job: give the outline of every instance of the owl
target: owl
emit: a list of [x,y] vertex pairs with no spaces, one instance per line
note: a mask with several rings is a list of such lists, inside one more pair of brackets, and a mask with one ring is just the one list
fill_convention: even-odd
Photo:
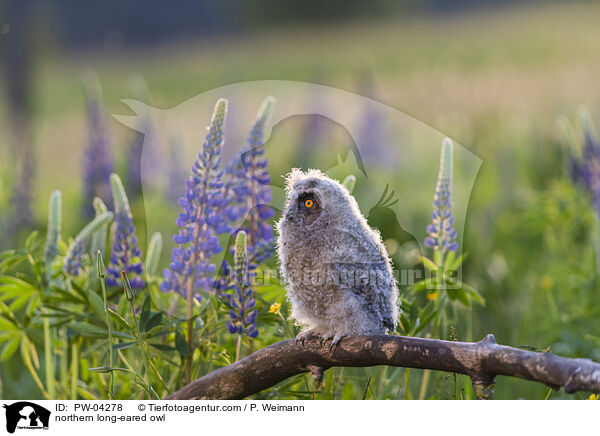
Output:
[[367,334],[386,334],[387,330],[395,330],[398,318],[398,290],[390,259],[382,242],[379,232],[370,227],[360,211],[357,202],[343,185],[317,170],[302,171],[295,168],[286,178],[286,201],[281,219],[277,224],[278,236],[277,248],[282,275],[287,283],[287,293],[292,309],[292,316],[296,323],[306,328],[296,337],[303,342],[307,337],[318,336],[324,339],[332,339],[332,348],[345,336]]

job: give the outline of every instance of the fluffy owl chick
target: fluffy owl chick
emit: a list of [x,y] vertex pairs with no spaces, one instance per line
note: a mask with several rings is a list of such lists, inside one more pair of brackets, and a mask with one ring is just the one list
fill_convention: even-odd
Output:
[[278,223],[278,252],[282,274],[288,283],[287,290],[292,309],[292,316],[297,323],[308,328],[297,337],[301,339],[311,336],[319,336],[325,339],[333,338],[332,347],[344,336],[364,334],[385,334],[387,329],[394,330],[398,319],[398,292],[389,257],[382,242],[379,232],[369,227],[355,200],[344,186],[317,170],[302,171],[295,168],[286,178],[286,202],[281,219]]

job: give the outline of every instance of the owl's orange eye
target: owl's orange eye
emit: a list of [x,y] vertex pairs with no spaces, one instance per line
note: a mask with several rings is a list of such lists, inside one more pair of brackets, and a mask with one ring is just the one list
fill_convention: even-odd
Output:
[[314,204],[313,200],[308,199],[306,200],[305,201],[305,205],[307,208],[311,208],[313,205]]

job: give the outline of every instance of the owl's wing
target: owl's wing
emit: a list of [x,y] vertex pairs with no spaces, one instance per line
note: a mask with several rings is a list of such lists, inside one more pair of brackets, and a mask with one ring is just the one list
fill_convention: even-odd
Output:
[[392,296],[395,291],[395,282],[389,272],[387,264],[383,261],[378,263],[334,263],[332,273],[343,292],[349,293],[360,302],[365,311],[371,315],[370,317],[378,322],[377,330],[383,333],[385,329],[393,330],[395,327],[395,313],[392,300]]
[[334,257],[336,261],[345,262],[376,263],[385,262],[385,259],[378,246],[374,240],[372,235],[367,235],[362,231],[358,232],[344,229],[338,231],[336,245],[343,248],[340,252],[336,253]]

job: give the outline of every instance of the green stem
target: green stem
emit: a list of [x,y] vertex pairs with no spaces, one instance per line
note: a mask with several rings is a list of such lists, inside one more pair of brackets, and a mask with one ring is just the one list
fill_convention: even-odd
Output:
[[241,352],[242,338],[242,334],[241,334],[238,336],[236,348],[236,353],[235,360],[236,362],[239,361],[240,356]]
[[40,378],[39,377],[31,360],[29,352],[25,348],[31,345],[28,339],[24,337],[21,344],[21,353],[23,361],[25,365],[28,369],[34,381],[40,390],[45,399],[51,399]]
[[409,390],[410,372],[410,368],[406,368],[405,381],[405,400],[409,400],[410,388]]
[[68,339],[64,331],[60,331],[60,335],[62,339],[62,353],[60,362],[61,388],[62,399],[67,399],[68,395],[68,344]]
[[186,383],[190,383],[192,375],[192,369],[193,345],[193,300],[192,291],[191,287],[188,287],[187,298],[187,335],[189,351],[189,355],[186,362]]
[[46,381],[46,385],[48,393],[50,399],[56,399],[56,388],[54,370],[54,356],[52,348],[53,346],[53,332],[50,326],[50,319],[45,316],[43,325],[44,331],[44,345],[45,359]]
[[[113,354],[113,346],[112,331],[109,312],[108,308],[107,295],[105,281],[105,274],[100,274],[100,282],[101,284],[104,302],[104,306],[109,339],[109,365],[112,369],[114,365]],[[114,375],[112,370],[110,373],[110,381],[108,389],[109,399],[114,399]]]
[[[445,256],[443,252],[439,252],[439,254],[433,256],[437,259],[438,273],[441,277],[440,288],[441,292],[436,299],[436,310],[437,312],[432,327],[431,331],[433,339],[437,337],[441,319],[447,297],[446,292],[446,285],[443,272],[444,258]],[[421,400],[425,398],[430,375],[430,370],[424,370],[419,393],[419,399]]]
[[138,321],[135,313],[135,309],[133,304],[133,300],[130,300],[130,305],[133,317],[135,322],[138,341],[144,360],[144,367],[142,371],[142,375],[145,375],[147,369],[149,368],[148,359],[144,345]]
[[423,400],[425,398],[430,372],[430,370],[426,369],[423,374],[421,385],[419,393],[419,400]]
[[72,344],[71,369],[71,400],[76,400],[78,396],[77,391],[78,382],[79,374],[79,354],[78,343],[75,339]]

